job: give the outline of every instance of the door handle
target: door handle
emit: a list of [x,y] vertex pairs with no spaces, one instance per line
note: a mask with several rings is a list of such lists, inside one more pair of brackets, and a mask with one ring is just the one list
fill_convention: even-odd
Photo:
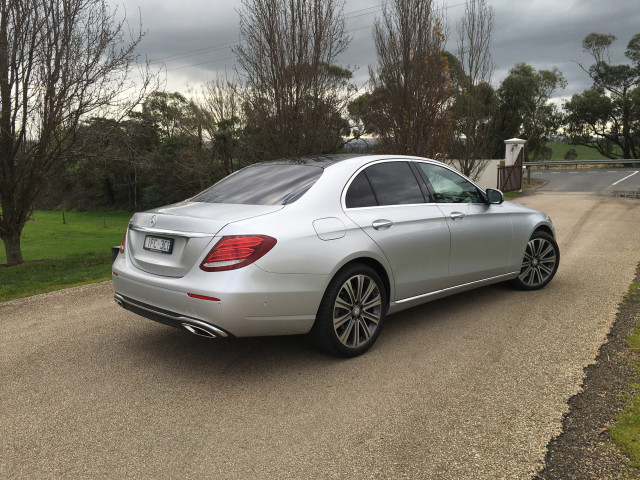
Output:
[[384,219],[380,219],[372,222],[372,227],[377,230],[385,230],[389,228],[393,225],[393,222],[389,220]]
[[450,218],[454,220],[461,219],[465,218],[465,214],[461,212],[455,211],[450,214]]

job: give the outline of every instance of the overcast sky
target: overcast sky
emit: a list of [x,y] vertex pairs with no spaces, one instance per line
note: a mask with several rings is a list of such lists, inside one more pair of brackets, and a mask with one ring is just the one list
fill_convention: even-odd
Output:
[[[640,32],[640,0],[493,0],[495,22],[492,54],[496,68],[493,83],[496,88],[517,62],[526,62],[539,69],[559,68],[568,81],[568,88],[556,95],[566,98],[591,86],[589,79],[575,62],[591,65],[591,57],[581,49],[581,41],[589,32],[610,33],[618,38],[612,49],[612,62],[625,63],[624,51],[628,42],[633,35]],[[240,41],[238,29],[240,1],[228,0],[182,0],[178,1],[138,0],[112,1],[120,10],[124,9],[130,22],[135,24],[140,16],[146,35],[140,47],[140,53],[152,61],[155,68],[166,67],[167,90],[186,92],[187,86],[196,87],[216,77],[216,73],[233,72],[236,65],[232,47]],[[338,58],[338,64],[356,69],[355,76],[358,85],[363,85],[368,77],[368,66],[377,63],[371,30],[375,18],[381,14],[382,0],[347,0],[345,4],[346,26],[352,39],[347,51]],[[449,32],[448,49],[453,52],[456,47],[456,24],[464,12],[464,0],[449,0],[446,10]]]

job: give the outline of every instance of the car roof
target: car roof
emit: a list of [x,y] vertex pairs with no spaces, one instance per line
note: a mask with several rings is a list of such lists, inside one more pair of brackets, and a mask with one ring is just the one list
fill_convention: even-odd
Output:
[[271,161],[255,163],[247,167],[262,165],[303,165],[319,167],[323,169],[340,164],[352,162],[345,162],[352,159],[356,164],[363,165],[374,161],[387,160],[425,161],[451,168],[451,167],[439,161],[429,158],[409,155],[391,154],[360,154],[356,153],[346,154],[339,154],[315,155],[287,158],[283,158]]
[[367,156],[362,154],[329,154],[325,155],[318,155],[306,156],[291,158],[283,158],[272,161],[258,163],[253,165],[303,165],[314,166],[322,168],[326,168],[336,163],[358,157]]

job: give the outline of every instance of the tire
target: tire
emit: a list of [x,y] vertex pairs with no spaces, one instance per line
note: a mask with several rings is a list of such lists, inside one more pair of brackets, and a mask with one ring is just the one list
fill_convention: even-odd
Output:
[[558,246],[553,236],[548,233],[541,231],[535,231],[526,245],[520,273],[512,282],[513,287],[522,290],[537,290],[546,286],[553,278],[558,268],[560,259],[560,254]]
[[386,316],[387,305],[385,288],[380,276],[371,268],[362,264],[350,264],[339,271],[331,281],[322,299],[314,325],[309,333],[310,340],[318,347],[328,353],[344,357],[353,357],[363,354],[374,344],[380,333]]

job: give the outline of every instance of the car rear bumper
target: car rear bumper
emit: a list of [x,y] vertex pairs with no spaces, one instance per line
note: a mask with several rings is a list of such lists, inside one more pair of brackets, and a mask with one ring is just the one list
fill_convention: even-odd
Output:
[[117,303],[124,308],[138,315],[163,324],[178,328],[182,328],[192,333],[202,336],[212,338],[225,338],[233,335],[221,328],[206,322],[171,311],[159,308],[133,299],[117,293],[115,293],[114,298]]
[[[169,278],[143,272],[130,264],[120,255],[113,266],[113,281],[116,301],[126,309],[146,318],[198,334],[208,333],[212,337],[236,337],[303,334],[311,330],[328,278],[322,275],[292,274],[275,274],[266,272],[253,265],[238,270],[226,272],[204,272],[197,270],[181,278]],[[206,297],[202,298],[191,298],[188,293]]]

